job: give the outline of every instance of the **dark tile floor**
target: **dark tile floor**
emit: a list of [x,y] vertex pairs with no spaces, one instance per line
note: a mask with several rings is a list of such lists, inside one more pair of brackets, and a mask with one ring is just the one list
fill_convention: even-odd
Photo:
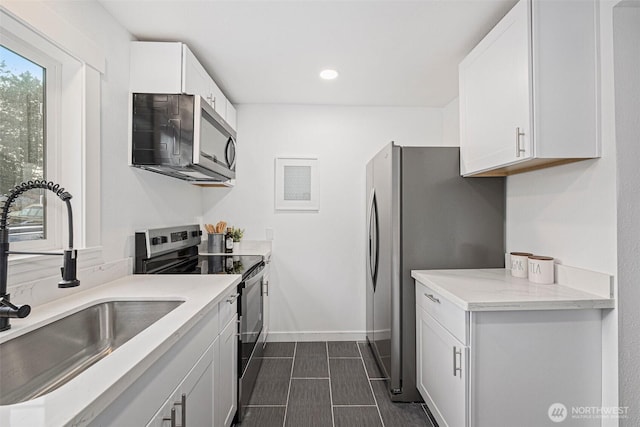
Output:
[[264,353],[263,362],[245,418],[238,427],[327,427],[434,427],[421,403],[392,403],[388,395],[384,380],[379,371],[367,344],[351,342],[299,342],[295,343],[268,343]]

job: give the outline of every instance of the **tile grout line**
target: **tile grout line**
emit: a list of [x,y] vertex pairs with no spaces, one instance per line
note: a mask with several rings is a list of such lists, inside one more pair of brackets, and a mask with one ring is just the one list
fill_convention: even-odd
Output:
[[[364,370],[366,371],[370,381],[386,381],[386,378],[382,377],[378,377],[372,378],[369,374],[369,368],[367,368],[367,364],[365,362],[364,366]],[[362,360],[364,363],[364,354],[362,354],[362,350],[358,344],[358,352],[359,350],[361,357],[362,355]],[[374,357],[373,363],[376,368],[378,372],[378,374],[381,374]],[[359,344],[361,344],[368,349],[369,347],[369,343],[365,342],[361,343]],[[375,371],[371,373],[375,374]]]
[[367,377],[367,381],[373,396],[381,423],[382,427],[384,427],[384,423],[375,393],[371,384],[371,382],[368,371],[367,372],[366,366],[364,362],[364,358],[362,354],[362,350],[358,344],[357,347],[361,357],[361,361]]
[[340,404],[338,405],[332,405],[335,407],[378,407],[375,405],[347,405]]
[[297,350],[297,342],[295,342],[294,349],[293,357],[292,361],[292,365],[290,373],[289,385],[287,393],[287,398],[285,408],[285,413],[283,419],[283,427],[285,427],[288,409],[292,379],[293,375],[293,371],[295,363],[295,358]]
[[292,377],[292,379],[309,380],[320,380],[329,379],[329,377]]
[[335,420],[334,411],[333,400],[331,382],[331,375],[329,355],[328,348],[328,343],[326,340],[325,343],[326,347],[327,363],[329,378],[329,387],[330,399],[330,403],[332,422],[332,426],[335,427]]
[[286,405],[246,405],[244,406],[248,408],[259,407],[272,407],[279,408],[286,407]]
[[291,359],[294,357],[282,356],[262,356],[261,359]]

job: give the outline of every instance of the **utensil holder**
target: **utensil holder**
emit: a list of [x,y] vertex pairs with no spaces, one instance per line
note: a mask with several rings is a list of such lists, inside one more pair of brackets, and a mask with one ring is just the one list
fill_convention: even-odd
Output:
[[207,249],[209,253],[224,253],[224,244],[225,234],[221,233],[214,233],[208,234],[207,245]]

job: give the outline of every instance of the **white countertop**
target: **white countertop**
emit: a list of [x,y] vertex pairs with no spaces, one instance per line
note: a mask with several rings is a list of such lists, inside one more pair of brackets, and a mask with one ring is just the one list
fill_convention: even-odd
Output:
[[87,307],[104,301],[143,300],[182,300],[182,304],[121,346],[112,353],[63,386],[39,398],[13,405],[0,406],[0,426],[25,427],[70,425],[85,425],[96,415],[101,412],[195,325],[213,309],[229,290],[240,282],[241,275],[133,275],[33,308],[31,315],[24,319],[11,319],[12,329],[0,334],[0,343]]
[[412,270],[412,277],[461,308],[467,311],[545,310],[552,309],[567,309],[612,308],[616,305],[614,299],[559,284],[543,285],[534,284],[525,279],[512,277],[509,270],[503,269],[460,269],[456,270]]

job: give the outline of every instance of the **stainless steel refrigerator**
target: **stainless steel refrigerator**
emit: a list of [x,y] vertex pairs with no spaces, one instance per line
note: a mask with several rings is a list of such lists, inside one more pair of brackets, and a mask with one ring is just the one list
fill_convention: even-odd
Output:
[[416,387],[415,312],[415,285],[410,272],[414,269],[504,268],[505,184],[504,178],[461,178],[459,170],[459,149],[455,147],[402,147],[389,143],[369,162],[366,169],[368,238],[367,243],[366,320],[367,338],[380,368],[388,379],[387,384],[393,401],[421,401]]

